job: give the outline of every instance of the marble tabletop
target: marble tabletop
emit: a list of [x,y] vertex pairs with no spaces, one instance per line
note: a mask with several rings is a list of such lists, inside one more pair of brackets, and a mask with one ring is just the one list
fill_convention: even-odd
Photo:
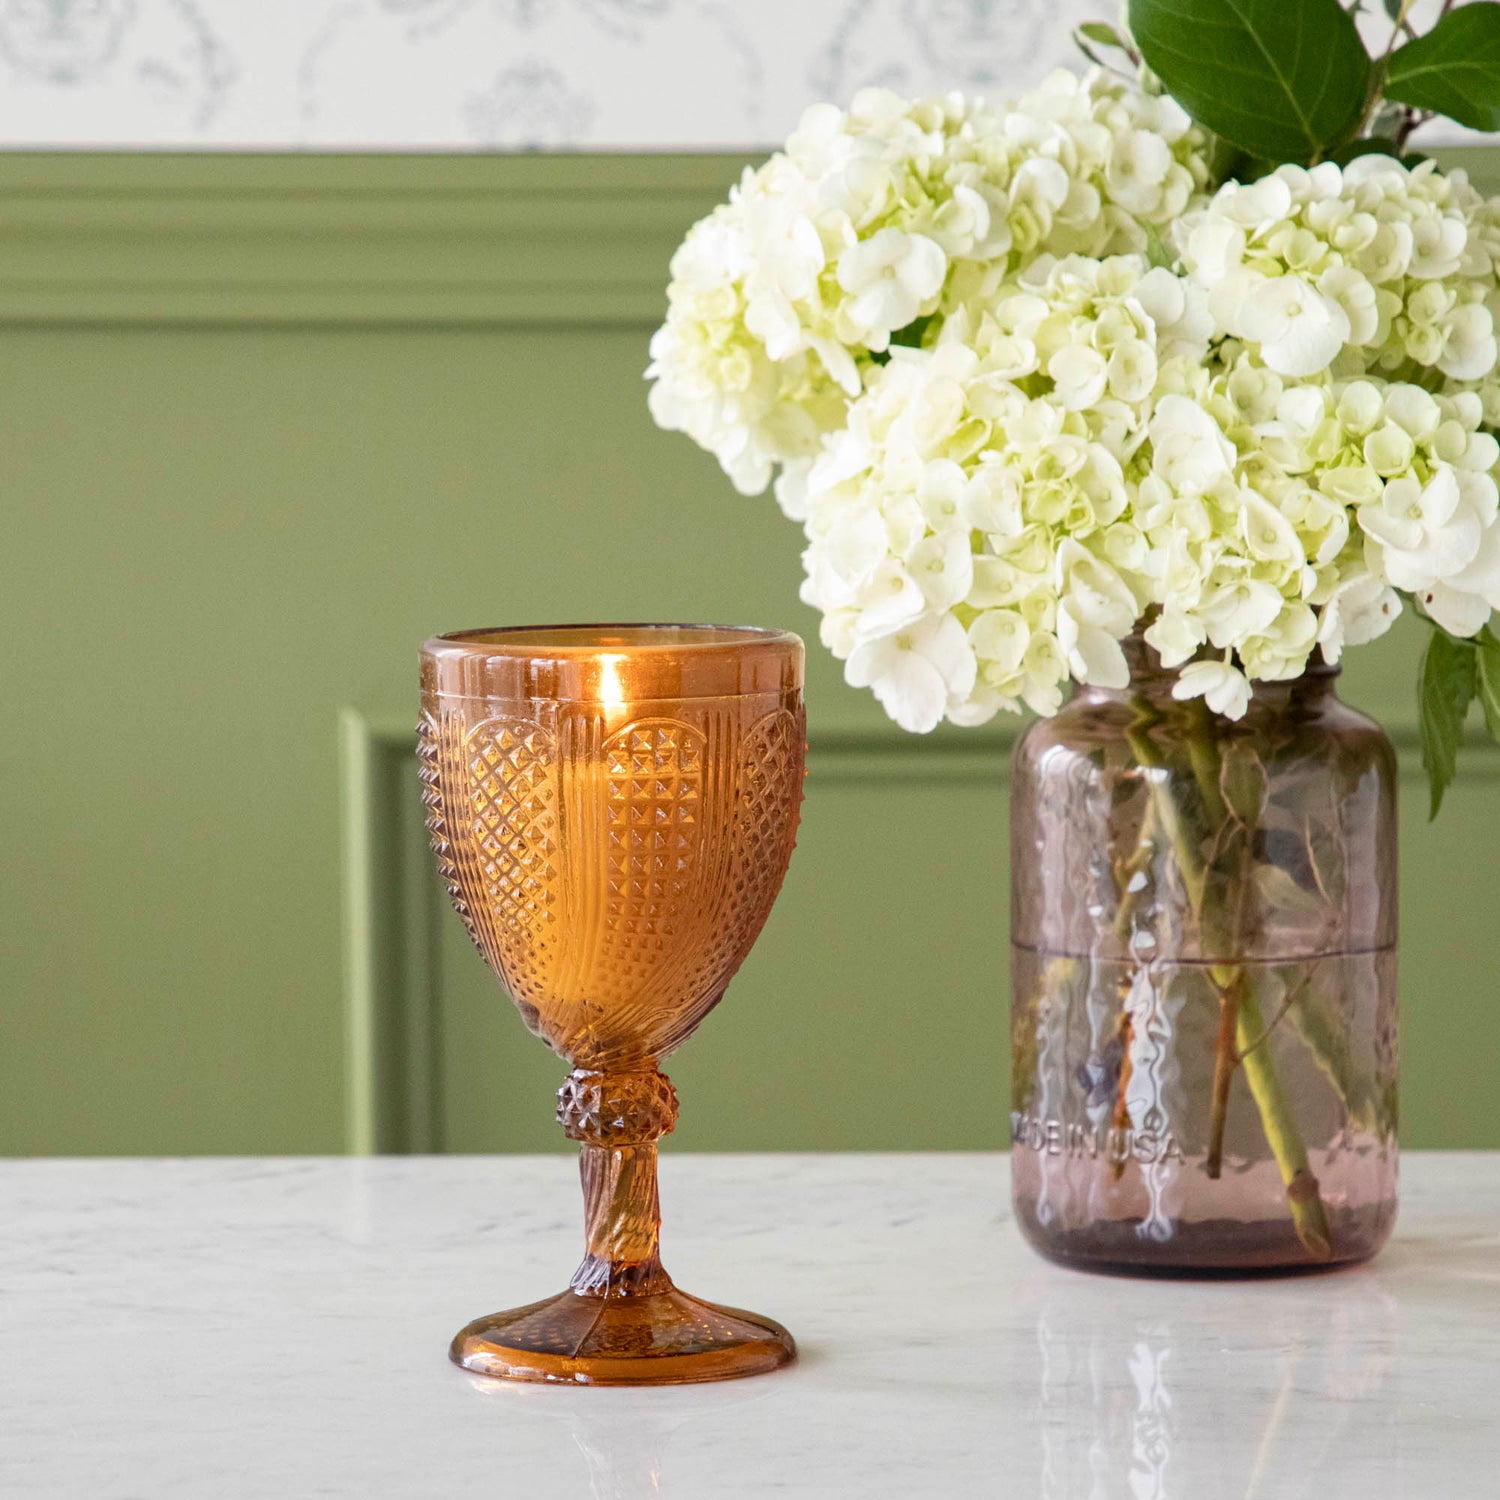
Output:
[[1214,1500],[1236,1497],[1463,1500],[1500,1496],[1500,1155],[1407,1155],[1397,1236],[1372,1266],[1273,1282],[1169,1282],[1104,1278],[1055,1268],[1032,1255],[1008,1218],[1004,1159],[986,1155],[672,1156],[661,1166],[667,1266],[687,1289],[779,1317],[800,1339],[801,1360],[783,1373],[718,1385],[644,1391],[516,1386],[466,1375],[446,1362],[447,1338],[471,1317],[559,1290],[578,1256],[581,1209],[568,1158],[69,1160],[0,1162],[0,1496],[13,1500],[172,1500],[176,1497],[609,1497],[885,1497]]

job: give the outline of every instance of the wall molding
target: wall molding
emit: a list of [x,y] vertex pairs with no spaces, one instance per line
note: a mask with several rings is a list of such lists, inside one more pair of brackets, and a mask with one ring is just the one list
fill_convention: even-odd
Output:
[[339,713],[340,853],[343,959],[345,1150],[352,1155],[441,1151],[441,1066],[438,949],[442,894],[428,853],[416,775],[415,731],[372,719],[347,706]]
[[[687,228],[720,201],[753,154],[418,155],[0,152],[0,321],[11,324],[461,326],[574,324],[653,326],[662,316],[668,261]],[[1456,148],[1437,153],[1446,166],[1464,166],[1481,186],[1500,191],[1500,148]]]
[[0,321],[25,324],[400,325],[655,324],[663,313],[668,260],[688,227],[720,201],[746,162],[741,156],[574,156],[134,155],[0,154]]

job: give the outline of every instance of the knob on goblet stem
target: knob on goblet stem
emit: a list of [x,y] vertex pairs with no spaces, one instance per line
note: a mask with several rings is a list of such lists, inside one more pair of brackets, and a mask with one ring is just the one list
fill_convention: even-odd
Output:
[[788,633],[712,626],[572,626],[478,631],[433,639],[423,648],[419,755],[433,849],[457,912],[531,1029],[575,1066],[559,1093],[558,1122],[579,1145],[587,1227],[586,1252],[568,1290],[551,1299],[473,1322],[453,1341],[452,1358],[473,1371],[521,1379],[603,1384],[672,1383],[725,1378],[775,1368],[795,1355],[791,1337],[774,1321],[693,1299],[676,1288],[658,1258],[657,1140],[676,1123],[677,1097],[658,1065],[716,1005],[758,935],[778,891],[795,841],[803,773],[802,644]]

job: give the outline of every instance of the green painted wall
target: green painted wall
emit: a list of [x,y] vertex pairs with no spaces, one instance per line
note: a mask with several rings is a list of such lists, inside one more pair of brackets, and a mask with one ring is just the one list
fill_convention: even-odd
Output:
[[[810,640],[811,777],[802,843],[778,910],[727,1001],[670,1067],[684,1100],[681,1147],[957,1147],[1001,1144],[1006,1113],[1004,732],[902,738],[816,645],[816,620],[797,601],[799,535],[769,501],[743,501],[687,441],[651,427],[640,377],[672,246],[738,171],[728,158],[0,158],[0,475],[3,515],[4,877],[0,892],[0,1152],[332,1152],[353,1144],[474,1150],[564,1147],[548,1119],[561,1065],[524,1032],[445,908],[421,849],[410,748],[417,643],[433,630],[530,618],[718,618],[790,625]],[[1500,875],[1500,757],[1477,747],[1435,830],[1423,822],[1409,702],[1417,636],[1357,655],[1347,695],[1380,711],[1404,748],[1404,1135],[1412,1145],[1500,1145],[1488,1028],[1495,999],[1487,921]]]

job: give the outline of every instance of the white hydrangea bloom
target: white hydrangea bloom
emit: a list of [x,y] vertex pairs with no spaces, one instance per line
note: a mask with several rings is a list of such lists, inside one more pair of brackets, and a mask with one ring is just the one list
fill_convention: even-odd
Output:
[[1176,239],[1189,274],[1210,293],[1210,308],[1223,330],[1258,347],[1266,366],[1285,376],[1320,374],[1347,351],[1346,373],[1374,369],[1390,378],[1408,379],[1427,369],[1459,381],[1479,380],[1493,372],[1498,352],[1493,318],[1500,233],[1493,207],[1469,186],[1464,173],[1441,174],[1430,162],[1410,169],[1387,156],[1361,155],[1343,168],[1327,161],[1309,170],[1287,165],[1253,184],[1226,183],[1204,209],[1185,214],[1176,227]]
[[1333,296],[1322,293],[1296,273],[1262,280],[1252,285],[1238,301],[1226,323],[1244,339],[1259,346],[1265,363],[1280,374],[1296,376],[1313,375],[1327,368],[1351,337],[1351,322],[1343,306]]
[[845,675],[853,686],[869,686],[897,724],[912,732],[928,732],[940,722],[950,700],[966,698],[975,683],[976,658],[962,626],[952,615],[938,614],[927,617],[891,635],[860,643],[850,654]]
[[948,259],[942,247],[929,236],[886,227],[868,239],[854,242],[837,258],[837,285],[852,298],[839,309],[839,322],[848,342],[877,351],[887,350],[892,333],[916,320],[926,310],[931,310],[946,278]]
[[1249,705],[1251,691],[1249,682],[1243,674],[1227,661],[1205,660],[1191,663],[1183,667],[1172,690],[1172,696],[1180,701],[1202,696],[1210,709],[1232,719],[1237,719],[1243,716]]
[[[1082,81],[1060,74],[1006,111],[952,97],[912,104],[872,90],[845,113],[824,105],[808,112],[785,152],[745,178],[729,204],[695,227],[674,263],[669,319],[652,343],[652,412],[709,448],[747,493],[775,479],[778,501],[806,527],[804,600],[822,612],[822,641],[907,729],[983,722],[1001,709],[1054,713],[1069,683],[1117,689],[1129,682],[1123,639],[1138,629],[1178,678],[1174,693],[1234,719],[1246,713],[1255,680],[1284,680],[1384,633],[1410,599],[1453,635],[1474,636],[1500,605],[1500,405],[1500,200],[1483,200],[1462,175],[1366,155],[1345,166],[1287,167],[1204,199],[1204,143],[1174,104],[1095,73]],[[1180,253],[1175,268],[1150,264],[1165,240]]]
[[1042,251],[1096,255],[1145,248],[1148,228],[1162,229],[1199,197],[1208,176],[1204,137],[1171,99],[1151,97],[1100,71],[1081,79],[1061,71],[1010,109],[992,110],[956,95],[911,102],[883,90],[864,90],[847,112],[822,104],[807,111],[784,151],[744,176],[727,203],[694,227],[672,262],[668,317],[651,342],[651,412],[661,427],[685,432],[716,457],[741,492],[760,493],[782,468],[776,498],[800,520],[806,472],[822,438],[842,427],[847,409],[898,334],[967,300],[970,283],[996,270],[1002,279]]
[[[838,621],[828,644],[847,661],[850,682],[872,682],[898,723],[949,717],[974,724],[1003,707],[1054,711],[1067,679],[1121,687],[1129,676],[1121,646],[1151,595],[1148,541],[1130,517],[1130,484],[1149,426],[1150,403],[1160,384],[1181,383],[1208,353],[1200,294],[1140,256],[1046,258],[951,316],[930,349],[899,349],[851,410],[846,431],[829,442],[809,475],[805,599]],[[947,697],[937,702],[937,677],[895,654],[898,640],[926,641],[913,631],[953,619],[964,629],[975,670],[946,674]],[[1184,451],[1180,466],[1227,474],[1234,454],[1220,433],[1206,460]],[[1188,408],[1217,434],[1212,418],[1180,396],[1167,396]]]
[[[945,715],[958,723],[980,723],[1000,708],[1056,709],[1066,682],[1122,687],[1129,676],[1120,642],[1150,612],[1146,636],[1168,667],[1181,669],[1178,697],[1202,696],[1214,711],[1238,718],[1247,708],[1251,681],[1295,677],[1319,647],[1328,661],[1390,628],[1405,590],[1455,633],[1473,634],[1500,600],[1499,445],[1483,430],[1476,394],[1434,395],[1410,382],[1291,380],[1266,367],[1258,350],[1230,342],[1211,358],[1196,287],[1135,257],[1043,259],[952,318],[931,350],[898,350],[810,473],[806,598],[839,624],[825,637],[856,683],[870,678],[865,647],[890,655],[893,638],[949,618],[966,628],[976,671],[947,677]],[[938,712],[938,676],[890,670],[880,697],[899,722],[928,722]]]
[[1331,592],[1320,611],[1317,640],[1324,658],[1330,665],[1338,662],[1346,646],[1363,644],[1383,634],[1400,612],[1401,604],[1398,594],[1377,575],[1366,571],[1352,570]]
[[1384,395],[1385,423],[1364,441],[1367,452],[1378,433],[1395,430],[1384,446],[1391,450],[1382,488],[1357,507],[1357,522],[1366,539],[1365,556],[1370,573],[1390,586],[1414,594],[1437,622],[1456,636],[1473,636],[1500,604],[1500,495],[1495,476],[1500,460],[1500,442],[1479,427],[1483,412],[1479,398],[1471,393],[1436,397],[1415,386],[1392,386]]

